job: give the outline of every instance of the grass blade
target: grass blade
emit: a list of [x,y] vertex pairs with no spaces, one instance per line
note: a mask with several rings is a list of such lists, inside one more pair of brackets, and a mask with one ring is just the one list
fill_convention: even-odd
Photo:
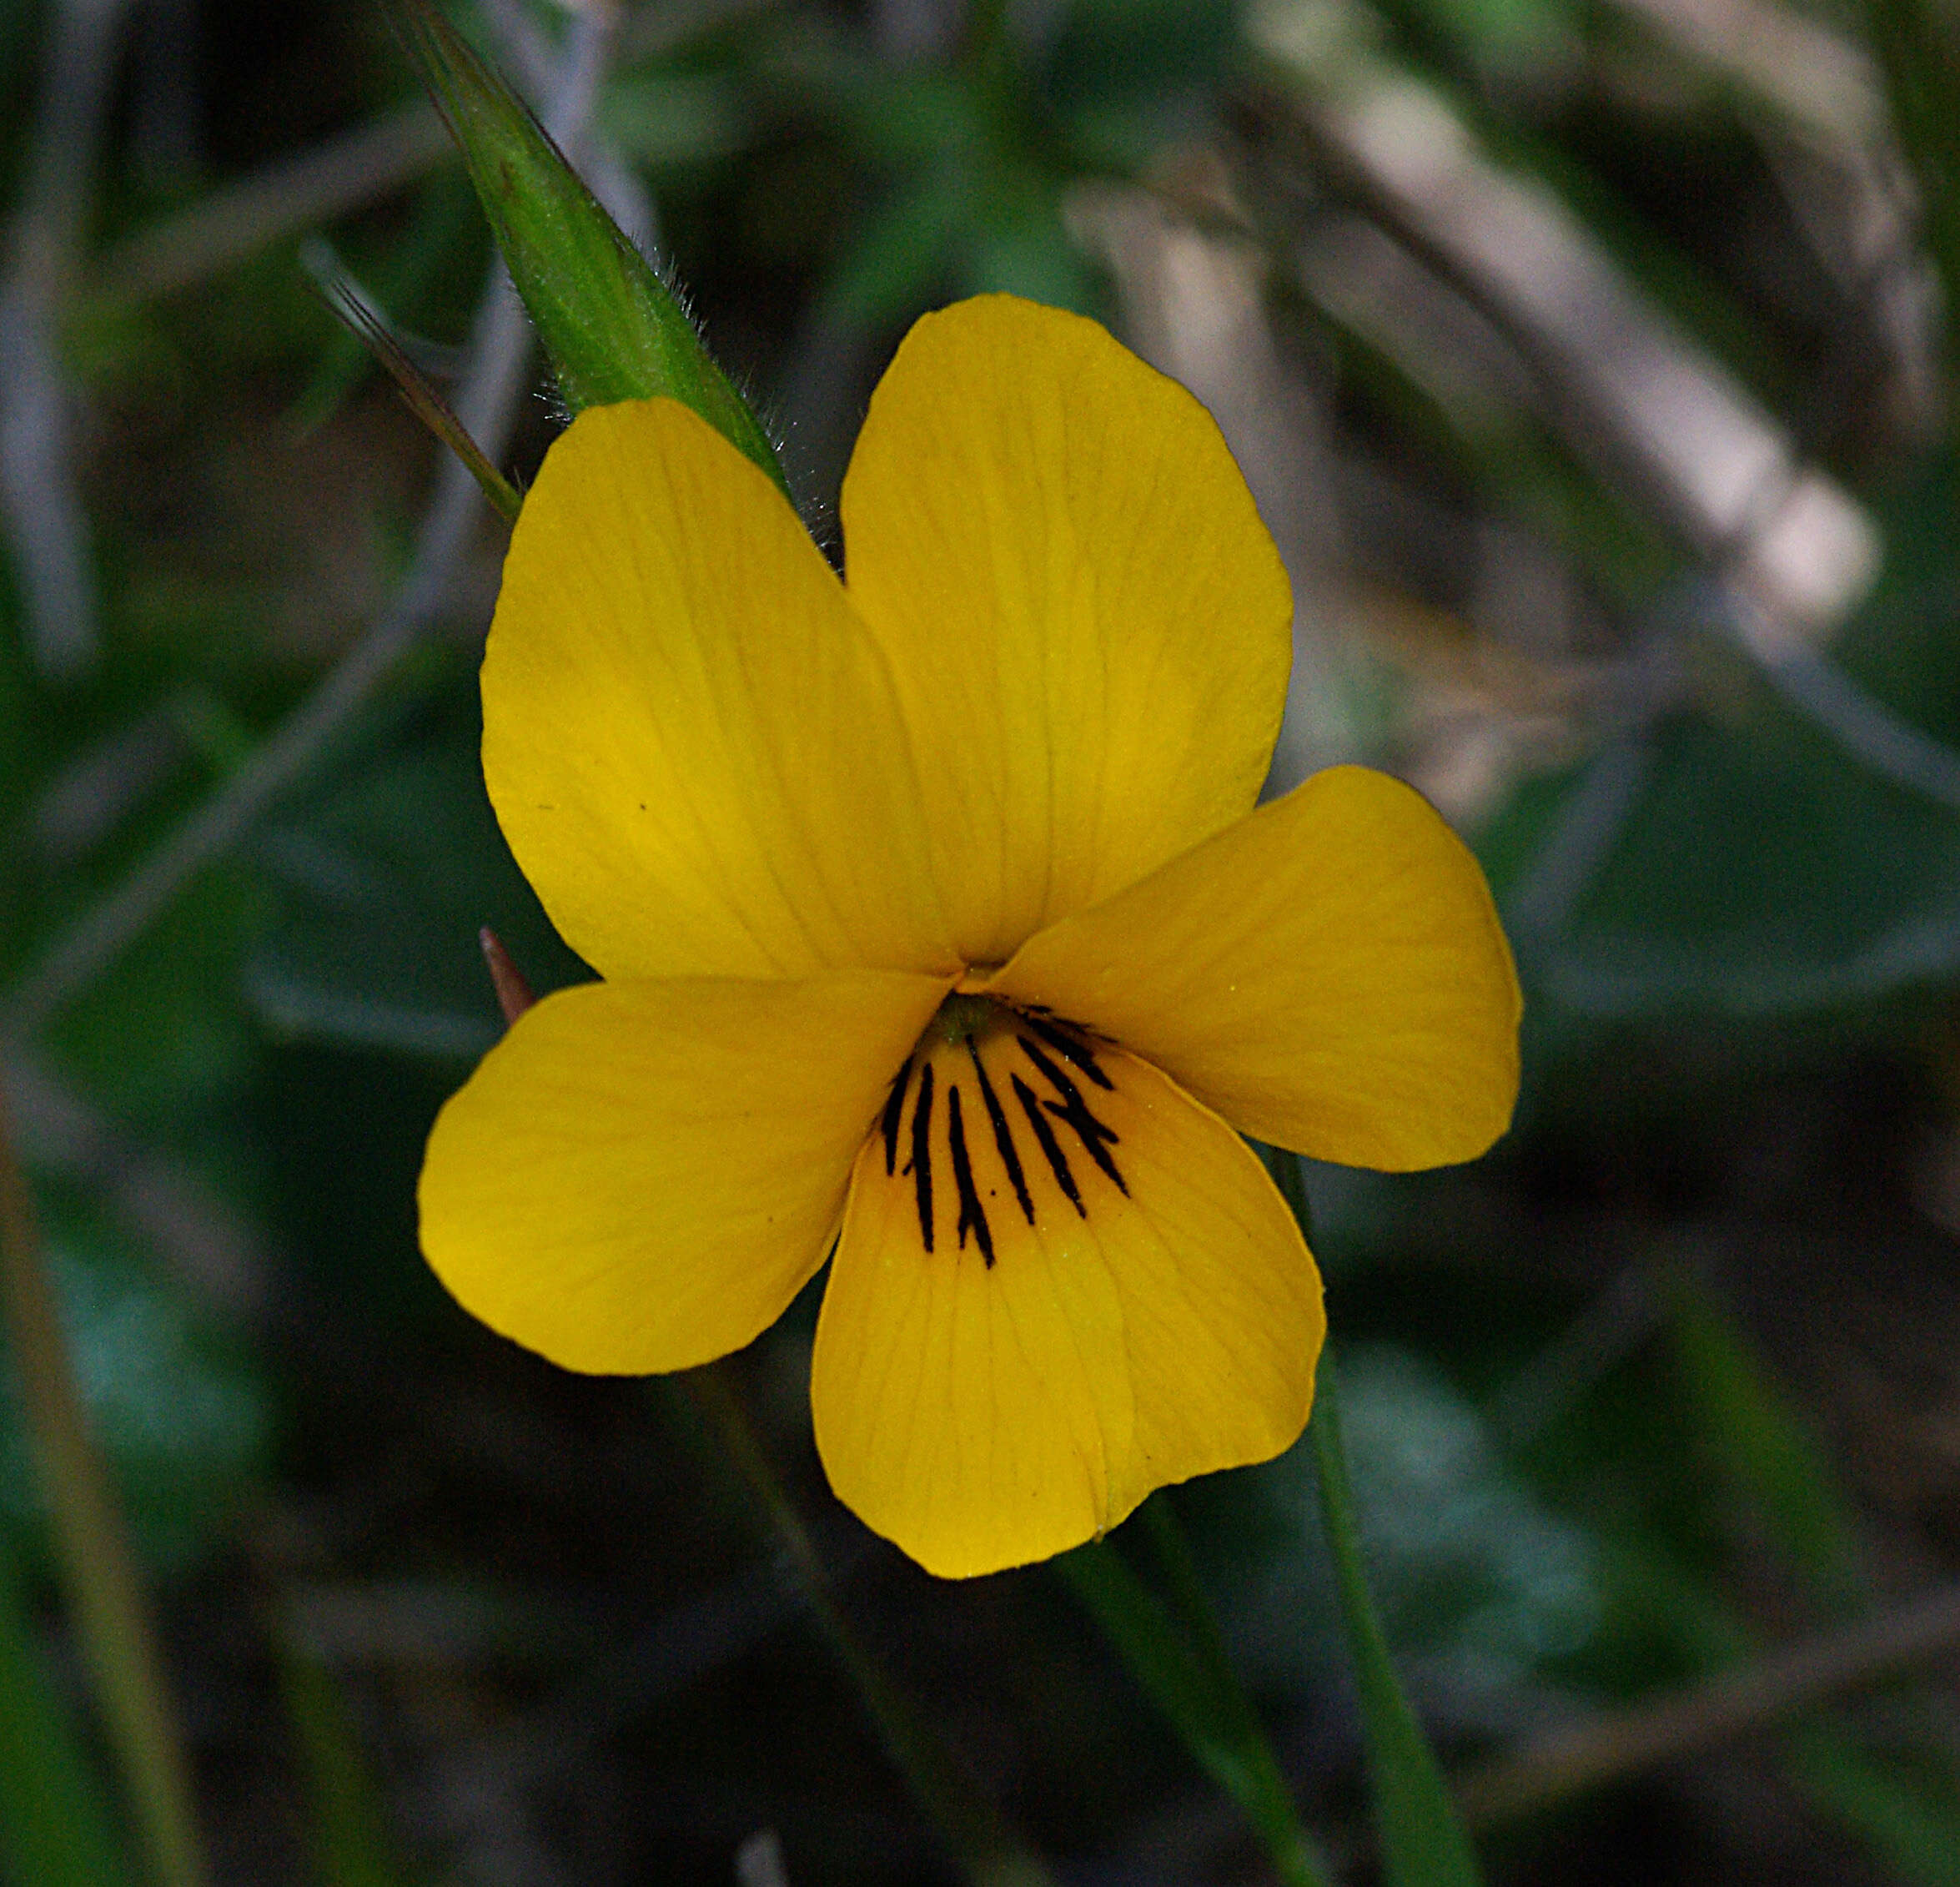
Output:
[[1112,1544],[1098,1541],[1057,1559],[1056,1567],[1143,1690],[1205,1772],[1237,1804],[1264,1844],[1279,1879],[1289,1887],[1324,1887],[1328,1876],[1295,1812],[1290,1792],[1254,1710],[1227,1659],[1181,1533],[1160,1494],[1146,1505],[1147,1525],[1177,1596],[1183,1628]]
[[749,1496],[748,1508],[791,1568],[813,1620],[867,1710],[891,1759],[971,1887],[1057,1887],[1051,1871],[991,1799],[977,1787],[925,1715],[864,1644],[837,1599],[826,1559],[778,1474],[729,1366],[716,1363],[655,1382],[699,1438],[719,1443],[718,1453]]
[[483,495],[507,525],[514,525],[521,508],[521,496],[485,455],[438,389],[407,353],[382,314],[338,262],[324,242],[310,245],[304,259],[325,305],[392,378],[405,404],[430,433],[451,450],[472,475]]
[[86,1756],[77,1729],[40,1673],[14,1581],[0,1569],[0,1879],[23,1887],[132,1887],[133,1879],[100,1784]]
[[397,1861],[380,1793],[362,1751],[343,1694],[330,1670],[300,1648],[289,1644],[280,1661],[281,1688],[288,1717],[299,1745],[307,1788],[312,1842],[321,1887],[405,1887],[408,1879]]
[[[1430,1745],[1403,1693],[1366,1580],[1359,1525],[1342,1437],[1334,1361],[1329,1346],[1320,1356],[1309,1437],[1314,1455],[1324,1520],[1349,1647],[1356,1672],[1375,1822],[1388,1887],[1479,1887],[1481,1877],[1469,1837]],[[1299,1160],[1276,1149],[1268,1155],[1269,1169],[1311,1247],[1311,1215]]]
[[1334,1562],[1344,1622],[1357,1675],[1376,1824],[1386,1879],[1392,1887],[1477,1887],[1480,1878],[1475,1854],[1425,1737],[1404,1696],[1365,1579],[1359,1533],[1342,1440],[1332,1357],[1323,1351],[1309,1433],[1315,1454],[1326,1535]]

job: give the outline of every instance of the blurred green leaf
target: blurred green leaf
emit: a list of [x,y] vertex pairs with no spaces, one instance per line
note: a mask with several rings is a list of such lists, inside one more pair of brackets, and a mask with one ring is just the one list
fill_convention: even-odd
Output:
[[1504,66],[1523,63],[1558,48],[1562,37],[1569,42],[1580,27],[1580,8],[1570,0],[1415,0],[1413,7],[1430,25],[1482,64]]
[[[1342,1352],[1343,1426],[1371,1588],[1395,1653],[1446,1693],[1494,1697],[1544,1682],[1545,1673],[1583,1652],[1600,1627],[1602,1604],[1589,1533],[1545,1505],[1504,1457],[1480,1411],[1430,1364],[1400,1346],[1367,1342]],[[1234,1657],[1254,1683],[1309,1698],[1337,1681],[1344,1658],[1331,1569],[1326,1559],[1311,1450],[1299,1446],[1270,1463],[1189,1487],[1182,1502],[1213,1572]],[[1328,1213],[1315,1215],[1323,1245],[1329,1240]]]
[[[1690,1272],[1678,1268],[1662,1279],[1702,1459],[1714,1467],[1714,1477],[1746,1499],[1771,1548],[1797,1575],[1819,1607],[1837,1616],[1854,1615],[1867,1608],[1870,1596],[1853,1507],[1816,1437],[1714,1295]],[[1908,1698],[1897,1728],[1906,1742],[1887,1754],[1866,1750],[1831,1716],[1804,1723],[1791,1731],[1785,1747],[1791,1773],[1815,1803],[1886,1859],[1901,1879],[1942,1887],[1960,1879],[1960,1804],[1954,1765],[1939,1724],[1913,1708]],[[1930,1774],[1912,1774],[1915,1759]]]
[[358,777],[329,788],[266,835],[260,854],[279,889],[283,913],[246,967],[246,992],[266,1022],[286,1035],[422,1056],[472,1059],[487,1050],[503,1029],[477,939],[481,926],[494,928],[540,993],[582,974],[579,964],[557,940],[505,848],[484,795],[472,738],[460,727],[437,741],[374,763]]
[[972,179],[1003,153],[1003,130],[990,90],[964,71],[931,68],[893,78],[873,68],[847,79],[841,101],[848,108],[853,138],[864,159],[902,179],[928,167]]
[[1453,1681],[1493,1688],[1510,1685],[1582,1645],[1596,1623],[1598,1603],[1589,1547],[1582,1532],[1546,1509],[1505,1462],[1477,1410],[1435,1371],[1407,1350],[1368,1345],[1342,1352],[1342,1424],[1371,1578],[1390,1641],[1403,1653],[1443,1667]]
[[665,395],[691,406],[788,492],[772,445],[742,396],[711,358],[680,299],[587,189],[526,107],[427,0],[392,0],[404,38],[460,147],[520,297],[539,331],[566,404],[574,413],[591,405]]
[[[1600,855],[1550,936],[1516,933],[1530,974],[1574,1010],[1611,1016],[1688,1008],[1756,1018],[1872,1000],[1960,969],[1960,818],[1950,808],[1887,779],[1858,753],[1786,703],[1731,650],[1712,637],[1682,646],[1694,664],[1696,703],[1650,726],[1641,740],[1641,778],[1630,802],[1591,823],[1581,810],[1590,769],[1580,768],[1549,815],[1541,782],[1524,788],[1481,842],[1502,900],[1515,913],[1535,893],[1532,876],[1562,833]],[[1952,551],[1960,469],[1942,454],[1921,465],[1874,505],[1887,550],[1881,581],[1827,652],[1849,679],[1923,736],[1960,747],[1960,575]],[[1719,610],[1714,591],[1682,590],[1677,602]]]
[[700,163],[728,158],[746,146],[752,133],[751,117],[738,89],[726,75],[705,73],[652,73],[618,78],[606,88],[598,107],[597,123],[625,154],[649,167]]
[[1687,1005],[1756,1016],[1866,999],[1960,966],[1960,820],[1875,776],[1777,702],[1755,698],[1742,718],[1719,722],[1701,715],[1678,717],[1653,732],[1647,775],[1568,925],[1542,954],[1540,968],[1551,991],[1574,1008],[1596,1014],[1630,1014]]
[[1785,1745],[1788,1769],[1815,1805],[1832,1820],[1857,1834],[1899,1881],[1919,1887],[1954,1887],[1960,1883],[1960,1809],[1957,1809],[1951,1769],[1945,1776],[1921,1781],[1908,1776],[1902,1767],[1863,1749],[1827,1722],[1804,1725],[1789,1733]]
[[[1864,13],[1885,82],[1894,125],[1912,172],[1929,247],[1940,274],[1948,307],[1960,304],[1960,32],[1952,7],[1933,0],[1868,0]],[[1954,342],[1949,331],[1949,359]]]
[[1118,98],[1130,103],[1195,96],[1221,77],[1234,56],[1237,8],[1230,0],[1077,0],[1067,11],[1041,77],[1043,88],[1062,111],[1105,108]]
[[1885,541],[1885,562],[1878,586],[1843,632],[1835,652],[1850,674],[1902,718],[1947,744],[1960,743],[1960,556],[1956,556],[1954,522],[1960,511],[1960,455],[1943,450],[1913,465],[1908,473],[1880,494],[1874,507]]
[[51,1033],[67,1069],[126,1117],[181,1119],[185,1110],[217,1101],[248,1076],[258,1044],[236,986],[239,961],[264,923],[268,902],[254,873],[227,861],[204,872],[139,938],[68,1007]]
[[[1960,1875],[1960,1794],[1956,1794],[1951,1757],[1937,1733],[1922,1751],[1882,1753],[1862,1744],[1837,1713],[1819,1713],[1782,1730],[1778,1739],[1787,1774],[1822,1818],[1851,1833],[1909,1887],[1950,1887]],[[1665,1636],[1687,1667],[1682,1682],[1733,1668],[1757,1650],[1756,1638],[1713,1585],[1686,1567],[1651,1534],[1636,1535],[1623,1527],[1609,1530],[1605,1540],[1616,1609],[1641,1614],[1650,1628]]]
[[1103,300],[1093,274],[1062,222],[1053,189],[1035,173],[1008,172],[998,177],[959,257],[958,288],[965,294],[1003,292],[1091,315],[1103,312]]
[[102,1786],[87,1756],[76,1724],[58,1700],[42,1671],[10,1555],[0,1551],[0,1879],[13,1887],[132,1887],[134,1881]]
[[1856,1521],[1834,1468],[1800,1415],[1710,1291],[1691,1273],[1678,1267],[1663,1278],[1675,1343],[1706,1457],[1716,1474],[1751,1502],[1772,1543],[1822,1605],[1840,1614],[1859,1609],[1867,1595]]
[[[141,1555],[151,1565],[179,1570],[195,1563],[221,1541],[264,1467],[272,1427],[269,1397],[257,1373],[239,1346],[213,1328],[179,1290],[125,1249],[106,1227],[70,1211],[53,1215],[48,1230],[52,1274],[62,1302],[74,1370],[88,1412],[114,1476]],[[34,1540],[44,1523],[42,1492],[11,1378],[0,1379],[0,1549]]]
[[897,322],[925,304],[946,270],[948,259],[970,213],[970,193],[963,174],[933,166],[915,180],[898,185],[890,198],[859,221],[841,252],[824,291],[824,306],[832,318],[872,329]]

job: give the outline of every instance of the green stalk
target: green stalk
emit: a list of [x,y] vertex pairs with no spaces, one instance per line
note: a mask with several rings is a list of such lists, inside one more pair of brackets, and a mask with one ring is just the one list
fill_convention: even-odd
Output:
[[1238,1805],[1266,1849],[1275,1874],[1285,1887],[1329,1887],[1315,1845],[1299,1822],[1289,1789],[1258,1715],[1232,1664],[1182,1529],[1164,1494],[1146,1502],[1141,1519],[1162,1567],[1177,1617],[1174,1620],[1112,1545],[1099,1541],[1058,1559],[1056,1567],[1093,1616],[1134,1679],[1184,1743],[1193,1759]]
[[[1480,1887],[1481,1876],[1473,1849],[1429,1744],[1404,1694],[1366,1579],[1358,1520],[1342,1437],[1337,1386],[1330,1347],[1323,1346],[1308,1435],[1314,1453],[1324,1532],[1333,1562],[1345,1633],[1356,1672],[1375,1820],[1388,1887]],[[1277,1149],[1269,1155],[1269,1168],[1311,1245],[1311,1216],[1299,1160]]]
[[459,147],[522,303],[537,329],[566,405],[575,414],[591,405],[662,396],[686,403],[768,475],[787,499],[790,493],[773,444],[741,393],[710,355],[680,296],[617,226],[525,104],[430,0],[389,0],[386,9]]
[[354,1729],[344,1693],[331,1670],[290,1636],[277,1644],[279,1684],[299,1755],[309,1812],[307,1816],[317,1887],[405,1887],[410,1877],[397,1859],[384,1803]]
[[111,1744],[122,1769],[135,1820],[160,1887],[206,1887],[208,1868],[193,1808],[185,1756],[166,1698],[158,1652],[124,1526],[104,1462],[88,1425],[46,1266],[28,1185],[14,1150],[3,1089],[0,1089],[0,1296],[28,1429],[35,1439],[49,1502],[63,1587]]
[[947,1750],[872,1657],[837,1606],[822,1555],[773,1466],[739,1393],[722,1366],[711,1365],[671,1379],[721,1442],[794,1569],[813,1617],[873,1721],[888,1754],[972,1887],[1055,1887],[1047,1866],[960,1774]]
[[1344,1623],[1357,1673],[1375,1821],[1386,1879],[1392,1887],[1477,1887],[1481,1879],[1475,1856],[1427,1740],[1402,1691],[1365,1577],[1357,1519],[1342,1439],[1332,1357],[1323,1349],[1309,1432],[1314,1450],[1326,1537],[1334,1562]]

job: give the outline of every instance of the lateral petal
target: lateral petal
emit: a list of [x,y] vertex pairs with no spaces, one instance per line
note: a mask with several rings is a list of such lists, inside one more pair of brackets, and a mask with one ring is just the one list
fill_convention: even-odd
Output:
[[835,1492],[871,1527],[941,1577],[972,1576],[1048,1557],[1113,1527],[1155,1487],[1281,1452],[1304,1426],[1324,1326],[1319,1276],[1293,1218],[1255,1157],[1229,1128],[1148,1064],[1116,1050],[1065,1055],[1049,1039],[1010,1024],[923,1055],[907,1069],[899,1104],[859,1156],[818,1326],[812,1378],[817,1444]]
[[822,1263],[837,1225],[852,1161],[898,1068],[942,996],[943,983],[903,974],[857,971],[787,983],[691,979],[579,986],[551,994],[523,1015],[437,1118],[419,1186],[421,1241],[428,1261],[464,1307],[492,1328],[567,1368],[596,1373],[647,1373],[687,1367],[741,1347],[774,1320]]
[[666,400],[587,410],[552,446],[514,530],[482,672],[485,777],[501,825],[518,862],[567,942],[606,976],[794,976],[852,964],[914,970],[945,967],[952,956],[934,895],[915,776],[886,662],[797,517],[761,472],[687,408]]
[[1189,392],[1138,360],[1093,322],[1001,294],[962,302],[915,325],[874,394],[842,490],[849,594],[887,652],[915,743],[942,887],[962,956],[970,964],[1003,963],[1032,932],[1123,888],[1249,809],[1269,766],[1290,665],[1290,590],[1275,550],[1214,422]]
[[1355,766],[1324,771],[1119,895],[1038,933],[987,988],[1012,1001],[1041,1005],[1115,1038],[1157,1064],[1244,1132],[1325,1160],[1396,1171],[1453,1163],[1479,1155],[1508,1127],[1518,1090],[1520,994],[1510,954],[1480,868],[1466,847],[1418,793],[1387,775]]

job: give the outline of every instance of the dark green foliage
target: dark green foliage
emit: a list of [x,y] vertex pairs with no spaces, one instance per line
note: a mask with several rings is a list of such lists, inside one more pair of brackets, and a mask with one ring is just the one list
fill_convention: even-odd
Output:
[[[737,1371],[855,1627],[983,1795],[1026,1829],[1060,1874],[1198,1886],[1313,1861],[1301,1826],[1358,1878],[1462,1876],[1461,1848],[1374,1851],[1367,1723],[1417,1758],[1385,1686],[1402,1683],[1451,1776],[1515,1750],[1535,1727],[1691,1692],[1959,1574],[1960,821],[1772,688],[1734,635],[1720,587],[1734,548],[1630,465],[1580,374],[1388,209],[1303,106],[1390,77],[1443,109],[1465,142],[1430,145],[1420,110],[1382,148],[1435,162],[1466,151],[1536,192],[1566,219],[1585,253],[1863,513],[1883,551],[1877,587],[1812,647],[1905,727],[1960,751],[1960,487],[1926,412],[1901,415],[1900,335],[1923,318],[1934,380],[1951,375],[1952,325],[1926,313],[1924,269],[1960,302],[1960,98],[1951,8],[1908,0],[1745,13],[1838,34],[1849,68],[1736,58],[1739,40],[1683,37],[1690,11],[1564,0],[644,7],[625,10],[594,124],[655,200],[658,264],[634,249],[497,74],[525,84],[564,48],[568,10],[398,9],[464,161],[370,184],[369,195],[295,223],[274,216],[292,160],[401,109],[400,48],[374,15],[228,0],[129,12],[143,36],[197,13],[178,88],[159,80],[159,40],[126,43],[63,331],[103,657],[63,686],[35,674],[20,631],[25,587],[11,551],[0,583],[0,1057],[20,1105],[86,1384],[153,1588],[225,1878],[358,1887],[415,1877],[726,1881],[744,1842],[774,1830],[792,1887],[944,1878],[944,1861],[821,1633],[638,1387],[558,1373],[470,1322],[415,1252],[415,1185],[423,1135],[500,1024],[476,942],[491,925],[540,991],[591,974],[560,944],[510,861],[484,797],[471,692],[502,541],[493,520],[420,646],[316,754],[307,777],[177,891],[167,909],[32,1043],[11,1039],[7,985],[250,767],[381,614],[411,561],[428,491],[428,442],[307,287],[302,249],[314,235],[372,298],[412,372],[452,399],[490,245],[505,254],[547,357],[505,460],[520,491],[569,408],[662,393],[685,400],[776,476],[772,431],[793,452],[800,498],[832,496],[869,391],[919,311],[957,294],[1007,288],[1100,315],[1199,374],[1295,557],[1305,658],[1335,648],[1326,708],[1342,751],[1401,767],[1462,814],[1513,922],[1528,1000],[1528,1070],[1519,1124],[1485,1161],[1413,1176],[1313,1172],[1316,1255],[1330,1281],[1360,1561],[1380,1611],[1365,1713],[1341,1627],[1310,1450],[1175,1491],[1192,1545],[1181,1573],[1150,1512],[1062,1566],[954,1588],[919,1578],[831,1503],[810,1444],[807,1352],[821,1281]],[[1947,1887],[1955,1879],[1950,1686],[1938,1670],[1857,1688],[1766,1729],[1475,1832],[1492,1886],[1677,1881],[1682,1887]],[[0,1363],[0,1879],[8,1887],[123,1887],[123,1828],[104,1804],[98,1728],[45,1577],[45,1540]],[[234,186],[276,185],[245,259],[167,294],[101,299],[122,244]],[[35,63],[53,5],[0,21],[0,81],[15,114],[0,176],[10,219],[29,171]],[[1892,249],[1844,246],[1864,228],[1859,172],[1832,124],[1885,171],[1888,113],[1911,174]],[[204,172],[153,163],[150,133],[173,95],[204,115]],[[1596,784],[1631,754],[1631,787],[1579,834],[1583,868],[1547,883]],[[255,1290],[229,1296],[199,1266],[240,1229]],[[1286,27],[1311,87],[1287,90],[1256,36]]]

